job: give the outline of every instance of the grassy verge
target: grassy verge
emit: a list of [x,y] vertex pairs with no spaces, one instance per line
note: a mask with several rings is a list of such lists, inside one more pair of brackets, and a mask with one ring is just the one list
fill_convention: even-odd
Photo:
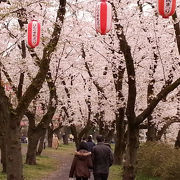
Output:
[[[31,165],[23,164],[23,169],[24,179],[27,180],[38,180],[44,177],[57,169],[57,165],[58,163],[56,159],[48,157],[49,156],[41,156],[37,157],[37,165]],[[7,179],[5,174],[0,173],[0,180],[5,180]],[[0,171],[2,171],[1,167],[0,166]],[[48,149],[47,150],[48,152]]]
[[37,165],[34,166],[25,164],[24,165],[23,169],[25,180],[37,180],[42,178],[43,177],[44,177],[50,173],[56,170],[57,166],[57,161],[54,159],[50,158],[46,156],[39,156],[41,157],[37,157]]
[[[1,180],[6,180],[6,175],[5,174],[0,173],[0,178]],[[1,169],[1,168],[0,168]],[[2,171],[2,170],[1,170]]]
[[117,165],[113,165],[112,167],[111,165],[109,176],[109,180],[121,180],[122,168],[121,166]]
[[136,180],[161,180],[159,178],[155,177],[149,177],[142,175],[137,175],[137,176]]
[[[122,167],[118,165],[114,165],[110,168],[109,179],[110,180],[121,180],[122,178]],[[136,178],[136,180],[159,180],[159,178],[151,177],[149,177],[141,175],[138,174]]]
[[[23,164],[23,172],[25,180],[38,180],[44,177],[45,177],[52,172],[56,170],[57,170],[57,166],[59,165],[58,159],[57,161],[56,156],[58,156],[65,153],[66,155],[74,153],[75,147],[73,143],[68,144],[70,145],[66,145],[60,144],[58,150],[57,150],[50,148],[46,148],[43,153],[43,156],[38,156],[37,159],[37,165],[31,165]],[[6,180],[6,174],[1,173],[2,169],[1,165],[0,168],[0,180]],[[22,144],[22,148],[26,148],[27,145]],[[25,159],[24,157],[23,159]]]
[[[44,177],[53,171],[55,171],[57,166],[57,163],[55,159],[50,158],[46,156],[39,156],[41,157],[37,157],[37,165],[30,165],[24,164],[23,167],[23,171],[25,179],[26,180],[37,180],[42,178],[43,177]],[[6,175],[1,173],[0,174],[0,179],[2,180],[6,180]],[[1,171],[1,167],[0,169]]]

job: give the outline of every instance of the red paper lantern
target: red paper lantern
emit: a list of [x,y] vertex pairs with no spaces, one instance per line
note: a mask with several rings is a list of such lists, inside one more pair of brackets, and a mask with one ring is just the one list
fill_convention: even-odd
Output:
[[110,31],[112,24],[112,8],[110,3],[106,2],[106,0],[101,0],[101,2],[98,2],[96,6],[95,21],[95,25],[96,31],[103,35],[104,35],[108,32]]
[[173,15],[175,13],[176,5],[176,0],[158,0],[158,10],[160,15],[164,18],[168,18],[168,17]]
[[32,20],[29,24],[28,22],[28,44],[31,48],[35,48],[37,45],[38,47],[38,45],[40,41],[40,29],[41,31],[40,22],[39,24],[36,20]]

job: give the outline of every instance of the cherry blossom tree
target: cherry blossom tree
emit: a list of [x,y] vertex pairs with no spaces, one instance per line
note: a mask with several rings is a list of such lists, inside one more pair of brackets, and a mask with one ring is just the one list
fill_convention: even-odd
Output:
[[[54,117],[61,116],[63,126],[70,127],[77,145],[93,126],[97,126],[100,132],[110,139],[116,127],[116,143],[115,152],[116,162],[121,161],[126,147],[126,152],[123,179],[135,179],[136,156],[139,143],[139,131],[142,125],[148,125],[148,139],[159,139],[168,127],[178,119],[178,86],[180,82],[178,73],[179,69],[179,24],[177,16],[178,12],[173,17],[173,21],[159,17],[155,6],[155,1],[139,0],[135,1],[131,0],[109,1],[113,8],[113,23],[112,30],[108,35],[102,36],[96,33],[94,26],[94,11],[96,2],[89,0],[84,1],[68,0],[65,13],[65,0],[56,1],[12,1],[0,2],[1,11],[0,16],[1,28],[0,35],[2,39],[0,49],[2,76],[4,84],[8,81],[12,88],[6,95],[11,103],[10,110],[15,113],[9,123],[8,134],[12,136],[12,128],[16,130],[16,140],[19,135],[18,129],[21,118],[25,115],[29,116],[29,148],[33,146],[33,151],[28,151],[27,162],[35,164],[35,154],[38,141],[42,136]],[[43,31],[40,45],[34,50],[26,47],[24,39],[28,20],[37,18],[41,22]],[[46,104],[44,112],[31,114],[42,104]],[[32,99],[36,104],[36,108],[33,107]],[[19,143],[14,154],[18,153]],[[31,139],[36,139],[36,143],[32,143]],[[0,95],[5,98],[2,90]],[[54,15],[57,11],[57,20]],[[19,167],[18,173],[23,168]]]
[[[49,69],[49,65],[51,58],[51,54],[53,53],[58,42],[64,18],[66,1],[62,0],[59,1],[59,6],[57,11],[57,15],[54,28],[49,42],[45,46],[43,51],[42,58],[40,62],[39,69],[31,83],[27,88],[23,95],[18,103],[17,107],[10,109],[10,116],[7,123],[7,158],[7,179],[23,179],[22,170],[22,165],[21,148],[19,140],[20,135],[19,132],[19,128],[20,122],[28,107],[31,102],[35,97],[38,93],[45,79],[47,73]],[[27,2],[22,3],[17,1],[16,4],[14,4],[17,8],[22,6],[23,5],[28,5]],[[11,4],[13,8],[14,8],[12,4]]]

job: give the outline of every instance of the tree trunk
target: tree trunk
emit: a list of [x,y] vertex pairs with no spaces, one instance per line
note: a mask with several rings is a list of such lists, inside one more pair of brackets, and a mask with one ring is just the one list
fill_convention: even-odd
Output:
[[40,137],[38,149],[36,154],[39,155],[41,155],[42,152],[45,147],[44,148],[44,143],[46,132],[46,130],[44,130],[44,134]]
[[[4,90],[0,83],[0,143],[1,155],[2,171],[2,172],[6,173],[7,168],[6,159],[7,154],[6,141],[7,124],[7,122],[9,119],[10,111],[9,113],[8,101],[7,96],[6,98]],[[0,73],[0,82],[1,80],[1,71]]]
[[4,113],[7,113],[4,110],[4,109],[6,106],[5,107],[3,103],[2,102],[2,98],[0,101],[0,143],[1,155],[2,171],[4,173],[6,173],[6,156],[7,152],[6,145],[6,134],[7,126],[6,128],[7,119],[4,118]]
[[65,132],[62,136],[63,140],[63,144],[67,145],[68,143],[68,134],[66,133]]
[[114,164],[116,164],[121,165],[123,161],[123,156],[125,152],[126,146],[126,138],[124,133],[124,137],[119,137],[123,139],[117,139],[116,141],[114,153]]
[[74,136],[74,140],[76,147],[77,150],[78,148],[80,143],[80,139],[78,138],[78,134],[75,126],[73,125],[70,126],[70,127],[72,135]]
[[147,141],[156,141],[156,135],[157,137],[156,133],[157,135],[157,130],[154,123],[152,122],[152,118],[153,119],[151,115],[147,118],[148,120],[148,130],[146,134],[147,136]]
[[115,140],[116,144],[115,142],[114,158],[114,164],[120,164],[118,165],[122,164],[123,157],[125,150],[126,146],[125,129],[124,112],[124,108],[121,108],[117,111],[120,113],[116,114],[116,138]]
[[48,130],[48,147],[52,147],[53,135],[53,130],[49,125]]
[[114,126],[111,130],[107,129],[107,134],[105,136],[105,140],[107,143],[111,143],[112,140],[114,136],[115,127],[114,129]]
[[179,130],[175,144],[175,148],[180,148],[180,130]]
[[66,126],[65,128],[64,126],[64,132],[62,136],[63,140],[63,144],[67,145],[68,143],[69,145],[68,139],[69,129],[70,128]]
[[7,155],[6,156],[7,152],[6,145],[6,141],[4,136],[1,137],[1,142],[0,146],[1,150],[1,156],[2,170],[3,173],[6,173],[7,171],[6,157]]
[[135,126],[131,125],[129,125],[128,130],[127,146],[127,150],[126,154],[125,163],[123,167],[124,171],[123,172],[123,180],[135,180],[136,172],[137,156],[137,152],[139,145],[139,128]]
[[21,144],[20,141],[20,129],[18,124],[16,123],[20,120],[18,120],[12,115],[11,114],[11,118],[8,123],[7,132],[7,180],[21,180],[23,179],[22,164]]
[[[5,158],[4,156],[2,160],[3,162],[6,158],[6,163],[4,161],[4,169],[5,168],[7,168],[7,180],[21,180],[23,179],[22,172],[22,160],[21,151],[20,136],[20,132],[19,125],[17,122],[19,121],[13,112],[13,109],[10,111],[9,107],[11,107],[10,103],[8,99],[5,94],[4,90],[0,84],[0,119],[4,121],[5,123],[3,126],[7,127],[6,132],[4,135],[6,136],[2,142],[4,145],[3,141],[5,140],[7,144],[6,143],[6,147],[3,148],[2,155],[3,156],[7,149],[7,153]],[[6,165],[7,162],[7,167]]]
[[36,165],[36,155],[37,147],[39,139],[39,138],[34,129],[31,129],[29,126],[28,133],[28,147],[26,157],[26,164],[32,165]]
[[104,132],[104,124],[101,118],[98,119],[99,123],[98,121],[99,129],[99,134],[104,136],[105,135]]

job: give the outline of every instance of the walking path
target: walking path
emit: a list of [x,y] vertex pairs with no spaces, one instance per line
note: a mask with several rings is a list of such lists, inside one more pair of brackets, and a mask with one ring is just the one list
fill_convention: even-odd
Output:
[[59,166],[57,167],[57,171],[53,172],[52,174],[47,177],[42,179],[43,180],[69,180],[68,175],[69,175],[69,171],[71,166],[72,158],[73,160],[73,155],[67,155],[63,154],[63,156],[59,157],[57,156],[56,158],[54,155],[53,159],[54,158],[58,159],[59,163]]
[[[51,157],[56,159],[58,162],[58,166],[56,171],[49,175],[49,176],[42,179],[40,180],[69,180],[69,173],[71,165],[73,159],[73,155],[74,156],[72,152],[70,152],[66,151],[68,152],[63,152],[59,154],[53,154]],[[92,174],[91,177],[89,180],[93,180]]]

